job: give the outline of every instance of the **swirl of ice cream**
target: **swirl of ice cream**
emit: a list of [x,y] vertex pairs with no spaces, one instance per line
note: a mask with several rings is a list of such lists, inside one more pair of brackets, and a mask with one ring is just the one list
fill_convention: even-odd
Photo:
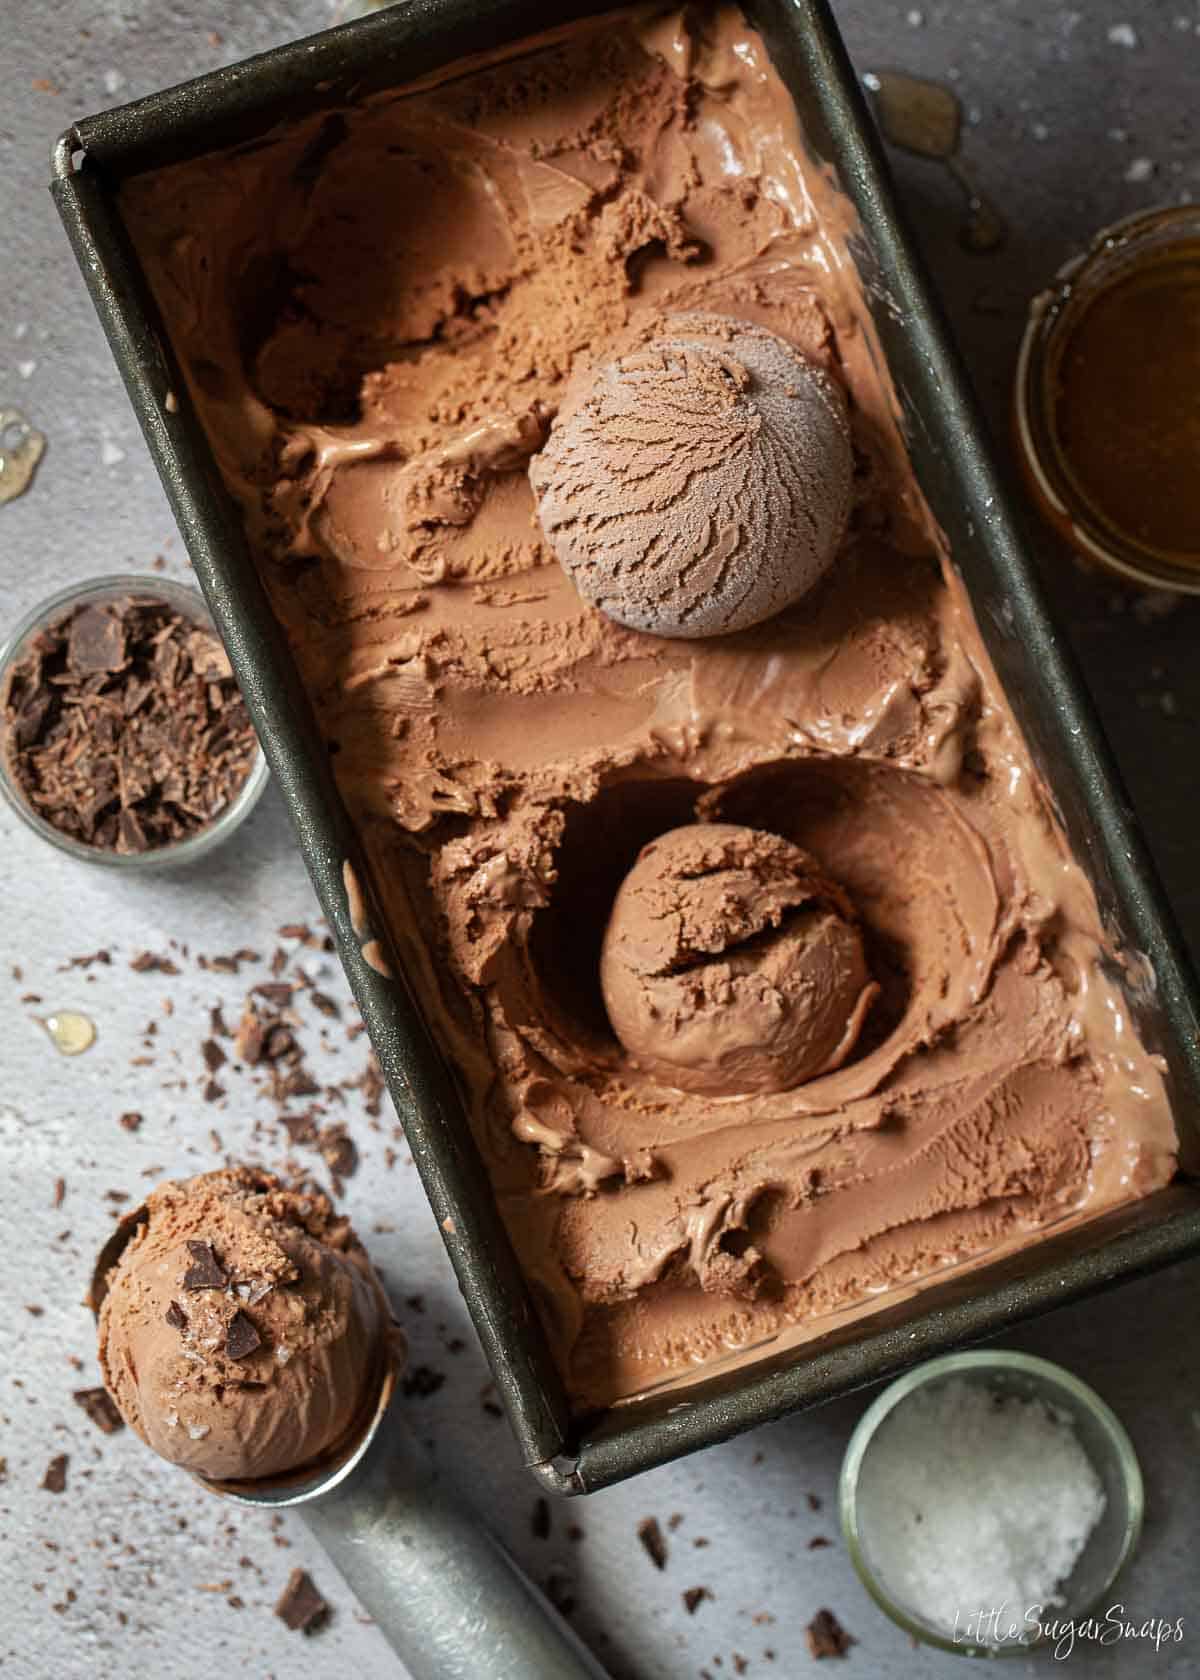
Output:
[[674,829],[646,845],[620,888],[606,930],[601,959],[601,985],[612,1027],[630,1054],[651,1076],[681,1089],[723,1096],[786,1090],[840,1066],[852,1050],[878,989],[871,976],[849,900],[806,851],[775,834],[717,822]]
[[777,336],[759,327],[717,316],[678,316],[669,332],[601,367],[576,402],[570,402],[529,470],[542,530],[581,594],[622,626],[662,636],[692,638],[729,634],[767,620],[805,595],[828,569],[844,530],[850,499],[852,453],[843,398],[831,377]]

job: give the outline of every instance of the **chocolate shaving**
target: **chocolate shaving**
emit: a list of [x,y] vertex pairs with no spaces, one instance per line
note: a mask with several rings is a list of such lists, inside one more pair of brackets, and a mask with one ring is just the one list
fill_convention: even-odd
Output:
[[298,1568],[293,1570],[282,1595],[275,1606],[275,1614],[291,1631],[313,1632],[328,1620],[331,1608],[307,1572]]
[[810,1653],[815,1660],[830,1657],[844,1657],[855,1640],[844,1629],[830,1610],[822,1607],[805,1629]]
[[165,1322],[171,1327],[182,1332],[187,1326],[188,1321],[184,1310],[178,1302],[172,1300],[164,1315]]
[[331,1173],[340,1179],[351,1176],[357,1168],[359,1159],[357,1148],[343,1125],[339,1123],[327,1126],[319,1133],[319,1145],[320,1151]]
[[124,1422],[117,1408],[104,1387],[73,1391],[73,1399],[84,1411],[90,1420],[106,1435],[111,1435],[124,1428]]
[[651,1516],[643,1519],[637,1526],[637,1537],[656,1568],[664,1571],[668,1560],[668,1545],[656,1518]]
[[238,1308],[229,1324],[226,1335],[225,1352],[230,1359],[239,1360],[256,1351],[262,1344],[262,1339],[254,1323],[244,1311]]
[[228,1275],[218,1259],[211,1244],[202,1240],[188,1240],[185,1245],[195,1264],[184,1274],[183,1285],[185,1289],[194,1290],[213,1288],[224,1289],[229,1281]]
[[50,1459],[41,1484],[43,1490],[56,1494],[60,1494],[65,1491],[66,1487],[69,1458],[68,1454],[59,1454]]
[[12,670],[2,710],[11,745],[9,767],[15,786],[35,812],[61,832],[85,844],[117,853],[139,853],[173,844],[209,825],[240,791],[255,761],[258,743],[219,639],[152,596],[133,595],[112,601],[82,605],[33,637]]
[[426,1365],[417,1365],[407,1372],[402,1381],[402,1392],[407,1397],[426,1398],[437,1392],[445,1382],[445,1375]]
[[203,1041],[201,1045],[201,1052],[205,1065],[210,1073],[216,1073],[225,1063],[227,1059],[225,1052],[215,1039],[210,1038]]
[[171,976],[177,976],[180,972],[178,965],[168,956],[147,951],[142,951],[130,959],[129,968],[138,973],[156,972]]

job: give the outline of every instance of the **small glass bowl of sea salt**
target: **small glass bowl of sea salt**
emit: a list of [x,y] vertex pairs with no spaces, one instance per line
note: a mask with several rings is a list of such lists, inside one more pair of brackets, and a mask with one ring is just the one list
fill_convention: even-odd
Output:
[[852,1561],[873,1599],[906,1632],[939,1649],[974,1656],[1026,1655],[1035,1644],[1056,1644],[1068,1624],[1105,1611],[1105,1596],[1140,1537],[1144,1485],[1131,1441],[1111,1409],[1086,1385],[1052,1362],[1012,1351],[972,1351],[932,1360],[895,1381],[870,1405],[853,1434],[841,1469],[840,1518]]

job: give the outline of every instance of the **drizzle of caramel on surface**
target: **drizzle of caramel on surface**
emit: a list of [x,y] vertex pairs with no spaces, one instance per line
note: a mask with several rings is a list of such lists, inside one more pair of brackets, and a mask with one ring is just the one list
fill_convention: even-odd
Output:
[[1200,240],[1175,243],[1110,283],[1084,304],[1058,359],[1053,424],[1062,460],[1082,496],[1105,521],[1140,544],[1169,554],[1173,560],[1200,569]]

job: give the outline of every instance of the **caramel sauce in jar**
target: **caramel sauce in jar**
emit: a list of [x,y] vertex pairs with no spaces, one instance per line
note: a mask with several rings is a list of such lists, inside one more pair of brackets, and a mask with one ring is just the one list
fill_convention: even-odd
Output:
[[1023,463],[1043,510],[1084,556],[1152,586],[1200,593],[1200,211],[1188,206],[1143,214],[1108,230],[1057,276],[1055,288],[1035,300],[1021,351],[1017,385],[1017,428]]

